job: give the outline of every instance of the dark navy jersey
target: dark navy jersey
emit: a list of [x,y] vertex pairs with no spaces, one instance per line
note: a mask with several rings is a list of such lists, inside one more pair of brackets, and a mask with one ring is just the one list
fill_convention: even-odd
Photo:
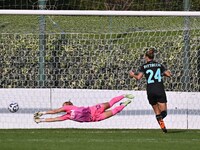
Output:
[[163,78],[163,74],[166,70],[166,68],[161,64],[155,61],[151,61],[146,63],[141,66],[140,65],[139,72],[143,73],[146,79],[147,83],[147,93],[151,93],[164,92]]

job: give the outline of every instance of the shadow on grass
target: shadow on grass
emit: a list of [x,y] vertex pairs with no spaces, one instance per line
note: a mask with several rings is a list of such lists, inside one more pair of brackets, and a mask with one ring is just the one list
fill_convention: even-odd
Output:
[[167,134],[180,133],[184,133],[188,131],[186,130],[168,130]]

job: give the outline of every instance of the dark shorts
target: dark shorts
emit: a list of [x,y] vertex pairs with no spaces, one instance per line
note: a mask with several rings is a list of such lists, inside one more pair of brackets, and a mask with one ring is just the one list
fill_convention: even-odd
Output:
[[162,93],[147,93],[147,96],[150,104],[153,105],[157,104],[158,102],[161,103],[167,103],[166,93],[164,92]]

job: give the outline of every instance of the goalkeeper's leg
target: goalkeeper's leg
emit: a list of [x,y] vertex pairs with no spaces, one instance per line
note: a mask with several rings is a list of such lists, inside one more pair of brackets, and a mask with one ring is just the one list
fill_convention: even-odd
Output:
[[111,110],[107,111],[106,111],[99,116],[97,117],[97,121],[99,121],[104,120],[113,116],[122,111],[127,105],[131,103],[131,100],[127,100],[127,101],[121,103],[120,106],[118,106]]
[[108,103],[109,103],[109,109],[111,107],[115,104],[120,101],[124,98],[132,99],[135,97],[133,95],[129,94],[126,94],[112,98]]
[[104,110],[102,112],[110,108],[115,104],[125,98],[132,99],[134,98],[134,96],[130,94],[126,94],[112,98],[109,102],[104,103],[100,104],[103,105]]

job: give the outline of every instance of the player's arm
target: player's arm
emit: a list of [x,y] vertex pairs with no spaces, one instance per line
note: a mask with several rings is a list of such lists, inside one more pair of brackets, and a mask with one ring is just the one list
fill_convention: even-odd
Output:
[[45,112],[45,114],[54,114],[64,112],[66,111],[63,109],[63,107],[60,108],[51,110]]
[[172,75],[170,70],[166,70],[164,73],[164,76],[169,77],[173,76]]
[[66,114],[65,115],[53,118],[34,118],[34,120],[36,123],[47,122],[56,122],[60,121],[69,120],[69,116],[70,115]]
[[57,117],[53,118],[34,118],[34,120],[36,123],[47,122],[51,122],[64,121],[61,117]]
[[59,117],[54,117],[56,118],[46,118],[42,120],[41,118],[41,122],[53,122],[62,121],[64,120]]
[[140,72],[137,74],[136,74],[132,71],[130,71],[129,74],[129,76],[138,80],[139,80],[143,77],[143,73],[141,72]]
[[54,114],[62,112],[66,112],[65,111],[63,107],[60,108],[47,111],[42,111],[44,112],[40,111],[35,113],[34,116],[36,118],[46,114]]

